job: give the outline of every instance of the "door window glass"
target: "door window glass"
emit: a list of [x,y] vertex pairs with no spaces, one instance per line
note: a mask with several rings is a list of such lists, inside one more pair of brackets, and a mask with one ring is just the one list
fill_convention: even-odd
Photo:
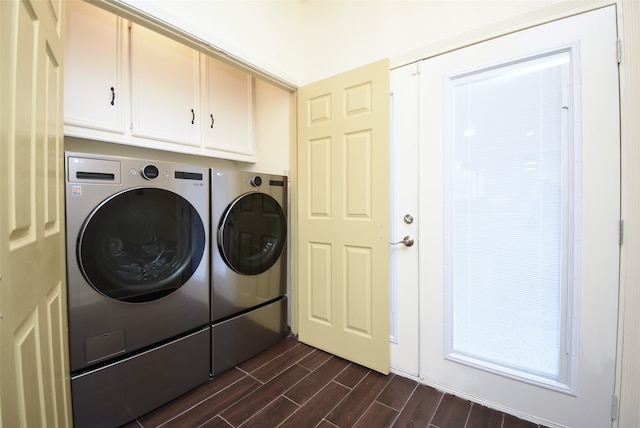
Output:
[[446,217],[446,271],[449,307],[448,325],[448,358],[551,385],[568,385],[570,361],[567,357],[571,334],[569,297],[573,286],[578,224],[573,204],[575,152],[568,138],[568,123],[570,75],[570,52],[566,51],[467,74],[450,80],[449,92],[451,96],[450,137],[448,148],[446,205],[450,213]]

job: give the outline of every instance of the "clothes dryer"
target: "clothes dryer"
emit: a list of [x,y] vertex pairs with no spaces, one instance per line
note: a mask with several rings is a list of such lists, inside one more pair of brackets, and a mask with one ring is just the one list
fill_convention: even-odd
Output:
[[217,374],[262,351],[277,341],[286,334],[287,244],[287,177],[283,176],[247,172],[211,169],[212,252],[211,303],[213,373]]
[[66,152],[66,197],[69,339],[74,426],[120,426],[210,379],[209,264],[208,241],[209,219],[209,184],[208,169],[196,166],[127,158]]

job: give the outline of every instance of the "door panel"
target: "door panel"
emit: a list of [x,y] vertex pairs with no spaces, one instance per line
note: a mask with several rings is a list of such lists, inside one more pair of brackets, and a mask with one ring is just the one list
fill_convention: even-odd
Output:
[[71,426],[70,408],[64,244],[62,136],[62,64],[63,44],[62,33],[63,1],[3,1],[0,5],[2,52],[0,63],[2,68],[1,126],[0,166],[0,306],[0,395],[2,426]]
[[[424,61],[422,80],[425,95],[421,108],[425,134],[422,141],[420,190],[421,293],[421,377],[431,384],[529,419],[539,420],[550,426],[610,427],[615,367],[619,261],[618,230],[620,199],[618,93],[616,50],[616,12],[613,6],[527,30]],[[576,276],[571,278],[577,288],[576,300],[569,304],[574,317],[569,320],[577,334],[567,346],[577,362],[569,375],[575,377],[574,390],[559,392],[469,365],[446,359],[446,302],[450,301],[445,292],[447,258],[444,253],[447,232],[443,227],[447,222],[445,169],[448,137],[445,128],[448,102],[445,82],[451,77],[486,67],[498,70],[499,65],[521,60],[526,57],[572,47],[572,60],[578,63],[579,73],[568,93],[579,94],[574,103],[567,104],[573,118],[571,138],[579,142],[576,160],[578,171],[575,191],[581,242],[576,240],[581,255]],[[506,118],[499,126],[513,126]]]
[[298,157],[299,179],[299,311],[299,339],[304,342],[385,373],[389,370],[389,285],[388,212],[389,208],[388,163],[388,93],[389,89],[388,64],[385,60],[301,88],[299,95],[299,146]]
[[[391,331],[390,339],[391,367],[396,371],[415,376],[419,375],[419,247],[418,234],[419,224],[418,200],[418,176],[419,130],[420,64],[416,63],[392,70],[390,74],[391,94],[390,102],[391,112],[391,172],[390,176],[391,196],[391,239],[394,243],[391,249]],[[399,242],[406,236],[415,241],[410,247]]]

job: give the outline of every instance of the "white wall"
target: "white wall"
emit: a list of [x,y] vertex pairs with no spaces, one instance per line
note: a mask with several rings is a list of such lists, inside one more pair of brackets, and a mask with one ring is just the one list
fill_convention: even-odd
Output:
[[248,166],[247,170],[273,174],[290,176],[290,167],[291,163],[290,156],[290,137],[291,127],[289,118],[291,117],[290,104],[291,106],[290,93],[256,78],[255,93],[254,131],[257,163]]
[[305,56],[303,81],[308,83],[383,58],[391,58],[418,50],[425,46],[537,9],[562,1],[535,1],[513,0],[492,1],[482,0],[442,0],[332,1],[317,0],[306,3],[304,11],[305,25],[305,52],[312,53]]
[[208,1],[182,0],[151,1],[147,0],[101,0],[115,4],[123,4],[155,17],[282,79],[298,86],[386,57],[390,58],[417,50],[424,46],[535,10],[568,0],[306,0],[212,0]]

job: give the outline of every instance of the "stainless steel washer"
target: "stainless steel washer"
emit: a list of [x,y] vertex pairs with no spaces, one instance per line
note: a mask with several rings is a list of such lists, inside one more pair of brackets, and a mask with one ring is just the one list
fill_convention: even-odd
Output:
[[287,243],[287,178],[284,176],[212,169],[211,173],[212,253],[212,281],[211,304],[213,373],[217,374],[262,351],[286,334]]
[[146,160],[66,152],[65,156],[67,173],[66,183],[69,337],[74,419],[75,426],[116,426],[129,421],[159,406],[209,379],[210,362],[208,238],[209,222],[209,177],[207,168]]

